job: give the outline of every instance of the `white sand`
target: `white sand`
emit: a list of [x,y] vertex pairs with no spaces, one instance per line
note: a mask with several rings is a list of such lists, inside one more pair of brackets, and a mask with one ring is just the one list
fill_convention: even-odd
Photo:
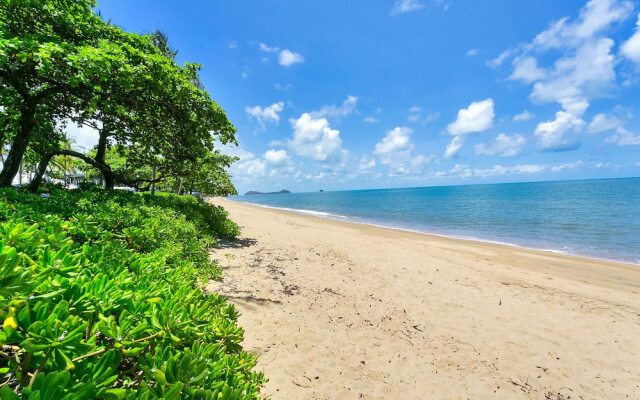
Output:
[[499,245],[438,237],[347,223],[216,199],[243,228],[242,240],[235,248],[221,248],[214,254],[224,268],[224,281],[211,283],[208,288],[226,294],[242,313],[240,324],[246,329],[244,348],[261,356],[258,368],[270,378],[263,392],[274,399],[640,399],[640,267]]

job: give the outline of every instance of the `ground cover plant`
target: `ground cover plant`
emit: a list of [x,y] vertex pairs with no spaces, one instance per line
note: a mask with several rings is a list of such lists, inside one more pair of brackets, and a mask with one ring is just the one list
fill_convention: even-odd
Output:
[[238,235],[238,227],[228,219],[225,211],[191,196],[141,194],[97,189],[80,191],[53,189],[40,196],[8,188],[0,191],[0,399],[68,400],[77,399],[256,399],[264,377],[252,371],[257,359],[240,348],[243,332],[236,324],[237,311],[218,294],[204,294],[202,283],[221,274],[209,257],[208,247],[221,238],[230,238]]

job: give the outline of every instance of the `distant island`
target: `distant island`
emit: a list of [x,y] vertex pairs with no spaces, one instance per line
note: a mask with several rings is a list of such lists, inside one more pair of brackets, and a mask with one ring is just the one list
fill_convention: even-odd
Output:
[[265,193],[257,191],[249,191],[244,194],[246,195],[252,195],[271,194],[290,194],[291,192],[283,189],[277,192],[271,192]]

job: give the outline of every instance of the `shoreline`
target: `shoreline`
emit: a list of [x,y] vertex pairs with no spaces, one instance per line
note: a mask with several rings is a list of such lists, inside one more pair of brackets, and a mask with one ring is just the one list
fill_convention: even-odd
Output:
[[333,221],[373,227],[377,228],[417,234],[441,238],[502,246],[511,247],[517,249],[528,250],[583,258],[595,261],[599,261],[617,263],[632,266],[640,267],[640,262],[628,261],[588,255],[555,249],[539,248],[520,244],[482,238],[451,235],[402,227],[397,227],[380,223],[356,221],[347,216],[312,210],[270,206],[257,203],[232,200],[228,197],[224,197],[219,199],[237,204],[253,206],[268,209],[286,212]]
[[495,244],[435,236],[329,219],[220,199],[209,200],[226,208],[243,231],[237,242],[223,243],[212,254],[223,270],[223,281],[210,283],[206,288],[227,297],[240,312],[239,324],[245,329],[244,348],[260,357],[257,369],[270,379],[262,393],[275,400],[294,398],[325,399],[513,398],[517,399],[614,398],[636,398],[640,390],[640,347],[640,269],[632,265]]

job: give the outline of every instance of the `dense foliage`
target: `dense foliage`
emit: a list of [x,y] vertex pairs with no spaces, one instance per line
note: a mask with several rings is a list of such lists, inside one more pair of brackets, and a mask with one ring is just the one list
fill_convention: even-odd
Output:
[[[35,173],[30,188],[36,192],[51,160],[57,156],[77,157],[100,171],[108,189],[119,183],[137,188],[140,184],[170,179],[201,181],[200,160],[213,158],[215,143],[235,143],[235,128],[222,108],[213,100],[200,82],[199,73],[201,66],[194,63],[178,64],[165,36],[159,33],[148,35],[127,32],[103,19],[94,12],[95,0],[0,0],[0,148],[10,147],[0,172],[0,186],[10,186],[30,150],[38,155],[39,163],[30,162]],[[95,151],[91,156],[63,147],[66,125],[70,122],[91,126],[97,131],[99,138]],[[106,151],[113,146],[125,147],[128,170],[142,170],[152,168],[153,173],[133,176],[119,173],[105,159]],[[202,185],[204,189],[227,190],[228,176],[225,168],[207,168],[207,182],[220,178],[222,185]],[[186,163],[197,168],[183,168]]]
[[228,220],[224,210],[190,196],[161,195],[153,196],[126,192],[97,190],[81,191],[52,190],[48,195],[38,196],[4,188],[0,193],[0,394],[1,400],[20,399],[49,400],[94,399],[256,399],[263,375],[254,373],[255,357],[242,351],[240,344],[244,332],[236,325],[237,311],[220,296],[202,292],[202,281],[219,276],[219,271],[209,257],[207,249],[217,238],[237,236],[239,227]]

